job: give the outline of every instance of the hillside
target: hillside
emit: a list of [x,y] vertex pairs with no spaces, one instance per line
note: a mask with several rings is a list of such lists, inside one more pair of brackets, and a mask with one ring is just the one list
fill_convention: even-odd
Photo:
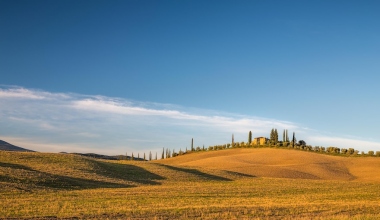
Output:
[[294,150],[266,148],[252,149],[239,148],[226,150],[194,153],[167,159],[148,162],[124,160],[113,161],[96,159],[79,155],[29,152],[0,151],[0,185],[3,190],[25,189],[29,190],[50,189],[54,190],[61,189],[123,188],[136,187],[138,186],[170,184],[185,180],[189,182],[232,181],[243,179],[250,179],[258,177],[315,180],[332,180],[366,182],[380,182],[380,176],[377,171],[380,166],[380,157],[340,157]]
[[247,149],[241,148],[239,149],[234,149],[197,153],[193,153],[177,157],[157,161],[160,163],[175,166],[199,168],[214,170],[220,170],[236,172],[257,177],[267,177],[280,178],[301,179],[338,180],[375,181],[380,182],[380,175],[378,175],[380,164],[380,158],[372,157],[340,157],[294,150],[266,148],[252,149]]
[[34,151],[30,150],[20,147],[13,145],[4,141],[0,140],[0,150],[11,151],[15,151],[28,152],[32,152]]
[[293,150],[265,149],[231,149],[222,151],[194,153],[174,158],[148,162],[144,161],[102,160],[73,154],[0,151],[0,219],[379,219],[380,180],[376,179],[380,158],[337,157]]
[[193,169],[170,166],[157,163],[139,161],[121,160],[102,160],[80,155],[60,153],[17,152],[9,151],[0,151],[0,191],[25,190],[29,191],[48,190],[86,189],[109,188],[128,188],[141,186],[158,185],[185,180],[192,182],[223,181],[229,181],[245,177],[236,173],[222,172],[217,171],[211,172],[204,172],[199,170]]

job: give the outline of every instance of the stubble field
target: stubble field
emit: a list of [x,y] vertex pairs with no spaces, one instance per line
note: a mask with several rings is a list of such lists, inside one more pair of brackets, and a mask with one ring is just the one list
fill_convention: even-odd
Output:
[[380,185],[378,171],[380,158],[337,157],[312,153],[277,149],[233,149],[222,151],[195,153],[174,158],[148,162],[126,161],[105,161],[65,154],[23,153],[0,152],[0,207],[0,218],[7,219],[13,218],[78,219],[223,219],[374,219],[380,218]]

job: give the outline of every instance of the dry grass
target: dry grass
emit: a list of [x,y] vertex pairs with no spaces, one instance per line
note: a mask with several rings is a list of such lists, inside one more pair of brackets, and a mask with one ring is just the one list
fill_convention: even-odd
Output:
[[[217,152],[197,153],[166,160],[151,162],[115,161],[101,161],[72,155],[56,154],[0,152],[0,218],[48,218],[113,219],[278,219],[380,219],[379,209],[380,185],[377,178],[370,178],[371,174],[377,176],[374,169],[367,167],[379,164],[379,158],[344,158],[294,151],[285,151],[289,154],[283,158],[271,155],[281,150],[267,149],[236,149]],[[277,171],[261,176],[254,170],[260,168],[271,171],[266,166],[288,172],[282,176]],[[332,173],[339,173],[338,178],[331,178]],[[299,176],[295,175],[295,171],[308,174]],[[330,169],[336,163],[339,168]],[[265,159],[264,155],[270,155],[273,157]],[[248,164],[251,169],[244,169]],[[312,168],[303,168],[312,165]],[[316,176],[310,179],[310,175]],[[225,156],[230,155],[229,159]]]
[[157,161],[160,163],[177,166],[186,167],[200,167],[215,170],[225,170],[237,172],[258,177],[288,178],[295,179],[309,179],[332,180],[352,180],[361,181],[380,182],[379,168],[380,168],[380,157],[340,157],[294,150],[266,148],[248,149],[242,149],[232,149],[217,151],[194,153],[188,155]]

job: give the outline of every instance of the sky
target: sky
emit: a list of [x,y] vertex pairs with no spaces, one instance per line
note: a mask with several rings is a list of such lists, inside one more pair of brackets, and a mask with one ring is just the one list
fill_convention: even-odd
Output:
[[380,1],[337,1],[293,1],[253,0],[249,1],[199,0],[168,1],[128,0],[121,1],[47,0],[0,0],[0,139],[22,147],[44,152],[91,152],[109,154],[123,154],[133,152],[161,151],[163,147],[179,150],[190,147],[192,137],[196,146],[206,146],[229,143],[233,133],[236,141],[246,141],[250,129],[254,136],[269,136],[271,128],[278,128],[281,139],[283,128],[296,133],[296,138],[314,146],[352,147],[361,151],[380,150],[380,116],[379,88],[380,72]]

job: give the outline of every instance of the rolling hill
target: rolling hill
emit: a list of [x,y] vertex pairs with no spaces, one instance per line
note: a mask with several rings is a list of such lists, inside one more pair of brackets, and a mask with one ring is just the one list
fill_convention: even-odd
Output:
[[206,152],[196,152],[173,158],[151,161],[109,160],[98,159],[74,154],[0,151],[0,213],[0,219],[188,219],[379,219],[380,179],[378,173],[380,157],[340,157],[294,150],[266,148],[251,149],[234,149]]
[[193,153],[182,156],[156,161],[159,163],[175,166],[198,168],[213,170],[220,170],[240,173],[252,176],[259,177],[285,178],[296,179],[336,180],[374,181],[380,182],[380,175],[378,175],[380,167],[380,158],[376,157],[343,157],[320,154],[294,150],[266,148],[252,149],[247,149],[242,148],[238,149],[233,149],[200,153]]
[[[264,148],[240,148],[217,151],[203,152],[197,152],[162,160],[155,160],[150,162],[123,160],[102,160],[85,156],[72,154],[0,151],[0,181],[12,188],[17,187],[26,188],[30,187],[57,188],[72,188],[76,189],[106,187],[133,187],[143,185],[152,185],[174,182],[185,180],[192,182],[217,181],[232,181],[240,179],[249,179],[258,177],[315,180],[331,180],[365,182],[380,182],[379,170],[380,166],[380,157],[341,157],[295,150]],[[57,181],[61,185],[56,185]]]
[[29,152],[34,152],[34,151],[20,147],[13,145],[4,141],[0,140],[0,150],[10,151],[14,151]]

